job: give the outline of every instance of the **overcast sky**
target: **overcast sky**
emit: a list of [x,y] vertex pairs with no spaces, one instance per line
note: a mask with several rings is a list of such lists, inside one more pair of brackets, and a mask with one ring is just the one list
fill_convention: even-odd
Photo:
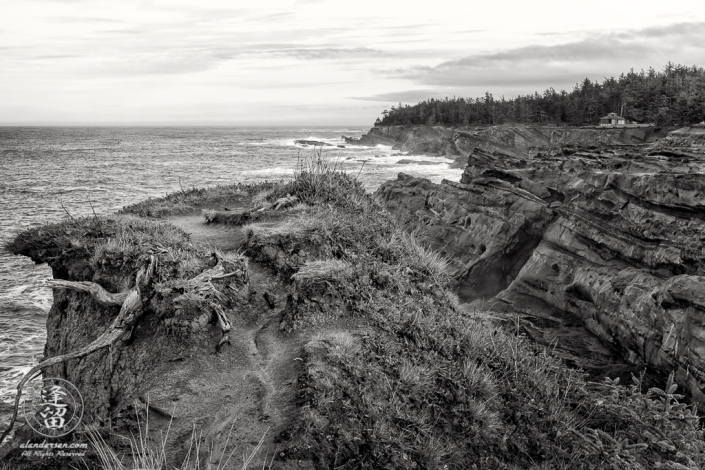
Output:
[[585,2],[562,0],[367,1],[269,0],[234,1],[200,0],[0,0],[0,125],[31,124],[330,125],[370,126],[382,110],[399,102],[411,104],[430,97],[483,95],[487,91],[508,97],[547,89],[570,89],[584,77],[599,80],[633,69],[660,68],[667,62],[705,66],[705,4],[703,0],[592,0]]

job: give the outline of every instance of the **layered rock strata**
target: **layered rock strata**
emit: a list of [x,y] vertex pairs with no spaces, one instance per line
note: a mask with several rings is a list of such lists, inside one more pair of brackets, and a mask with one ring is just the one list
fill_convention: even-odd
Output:
[[[620,146],[595,144],[585,147],[563,145],[549,153],[530,153],[523,144],[505,152],[492,141],[474,147],[460,182],[443,181],[439,186],[426,180],[400,174],[397,180],[385,183],[378,191],[390,210],[400,216],[410,230],[451,259],[459,295],[463,300],[483,309],[517,316],[517,322],[530,316],[534,320],[525,324],[527,333],[550,344],[558,342],[569,351],[582,341],[586,357],[572,357],[581,366],[595,365],[610,350],[619,352],[630,364],[648,366],[664,372],[675,370],[678,381],[701,403],[705,403],[705,269],[705,193],[704,154],[692,145],[688,154],[670,151],[663,145]],[[579,323],[601,341],[594,341],[569,326]],[[671,134],[671,139],[697,140],[696,132]],[[494,135],[519,134],[512,128],[493,130]],[[550,331],[553,326],[573,333],[563,335]],[[543,127],[528,134],[544,133]]]

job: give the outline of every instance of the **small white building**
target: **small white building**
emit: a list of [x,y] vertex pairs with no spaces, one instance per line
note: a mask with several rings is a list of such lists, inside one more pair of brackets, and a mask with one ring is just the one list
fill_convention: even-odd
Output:
[[600,126],[623,125],[627,123],[624,118],[620,116],[615,113],[609,113],[607,116],[600,118]]

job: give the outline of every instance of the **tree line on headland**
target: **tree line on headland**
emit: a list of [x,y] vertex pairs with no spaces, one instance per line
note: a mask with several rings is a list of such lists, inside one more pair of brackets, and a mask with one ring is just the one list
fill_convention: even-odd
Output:
[[398,105],[382,112],[383,117],[375,122],[375,126],[410,125],[486,125],[509,123],[537,123],[583,125],[593,125],[599,123],[599,118],[613,112],[634,123],[652,123],[665,126],[690,124],[705,120],[705,69],[697,66],[675,65],[669,62],[660,72],[652,68],[637,73],[633,70],[616,78],[606,78],[602,83],[586,78],[569,92],[563,90],[558,92],[551,88],[543,92],[507,99],[503,96],[498,99],[488,92],[483,97],[473,98],[456,97],[437,100],[432,98],[413,105]]

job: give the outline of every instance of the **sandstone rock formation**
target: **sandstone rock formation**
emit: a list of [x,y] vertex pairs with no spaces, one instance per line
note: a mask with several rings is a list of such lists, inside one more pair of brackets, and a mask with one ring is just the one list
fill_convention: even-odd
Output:
[[[453,137],[456,148],[472,148],[461,182],[444,181],[439,185],[401,174],[396,181],[387,182],[377,191],[387,204],[421,238],[451,258],[460,298],[501,314],[510,312],[532,337],[566,350],[566,357],[589,370],[614,351],[635,366],[647,366],[666,373],[675,369],[677,379],[698,402],[705,403],[705,236],[705,157],[700,128],[676,131],[657,145],[613,145],[614,140],[651,140],[654,131],[635,129],[600,131],[564,130],[551,151],[536,148],[537,136],[547,137],[543,143],[556,141],[545,128],[496,127],[470,137]],[[687,145],[687,150],[673,151],[676,143]]]

